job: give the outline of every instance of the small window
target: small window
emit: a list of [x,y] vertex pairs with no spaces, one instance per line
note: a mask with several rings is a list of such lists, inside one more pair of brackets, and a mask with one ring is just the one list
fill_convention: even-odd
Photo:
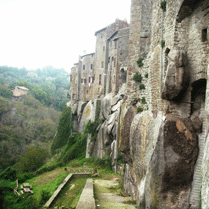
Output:
[[206,42],[208,40],[207,33],[207,29],[203,29],[202,32],[202,42]]
[[110,63],[110,57],[108,57],[108,63]]
[[83,65],[83,70],[85,70],[85,65]]
[[101,32],[101,38],[103,38],[103,34]]
[[93,64],[91,64],[91,69],[93,69]]
[[90,79],[91,79],[89,76],[89,82],[90,84]]
[[105,67],[104,66],[104,62],[102,60],[101,64],[101,68]]
[[87,93],[88,95],[88,90],[86,91]]
[[117,41],[115,41],[115,50],[117,47]]
[[86,84],[86,79],[84,79],[84,83]]
[[103,51],[105,51],[105,46],[103,46]]
[[81,79],[81,83],[83,83],[83,79]]
[[99,85],[101,85],[101,81],[102,75],[100,73],[99,78]]
[[114,57],[112,57],[112,61],[114,61]]

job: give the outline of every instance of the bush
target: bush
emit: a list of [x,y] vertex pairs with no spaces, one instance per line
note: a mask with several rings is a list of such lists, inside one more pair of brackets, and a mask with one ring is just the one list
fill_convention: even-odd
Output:
[[4,97],[5,98],[11,99],[13,95],[12,91],[6,86],[4,85],[0,85],[0,96]]
[[165,40],[161,40],[161,47],[164,48],[165,46]]
[[160,6],[163,11],[165,12],[166,10],[166,1],[164,0],[161,2],[161,6]]
[[146,104],[146,101],[145,97],[142,97],[141,102],[142,104]]
[[142,75],[137,72],[133,77],[133,80],[137,82],[141,83],[143,77],[141,76]]
[[35,148],[33,149],[28,151],[20,160],[18,164],[18,167],[20,171],[25,172],[29,172],[37,170],[38,168],[42,166],[45,160],[48,155],[48,154],[47,150],[40,148]]
[[46,203],[49,199],[51,196],[50,192],[46,190],[42,190],[41,195],[40,205],[42,205]]
[[145,89],[145,85],[144,84],[140,84],[139,87],[140,90]]
[[148,73],[146,73],[145,76],[145,78],[148,78]]
[[142,67],[144,65],[143,62],[144,59],[143,58],[139,58],[137,61],[137,65],[140,67]]
[[3,170],[0,174],[0,179],[8,179],[12,181],[15,181],[17,177],[17,173],[15,169],[11,167],[6,168],[4,171]]
[[137,113],[139,113],[143,111],[143,107],[138,107],[137,109]]
[[67,144],[67,140],[65,139],[68,139],[73,129],[73,124],[72,126],[73,120],[71,112],[71,108],[66,106],[65,105],[64,111],[63,109],[62,114],[60,118],[58,127],[57,128],[57,133],[54,139],[52,144],[51,149],[52,154],[55,154],[57,149],[61,148],[62,147]]

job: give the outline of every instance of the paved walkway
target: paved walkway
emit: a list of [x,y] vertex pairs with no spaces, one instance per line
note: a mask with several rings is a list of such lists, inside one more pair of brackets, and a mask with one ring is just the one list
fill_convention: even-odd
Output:
[[95,194],[96,208],[99,209],[134,209],[137,207],[135,206],[130,204],[124,203],[127,201],[131,201],[132,199],[131,197],[127,197],[119,196],[117,193],[117,189],[113,189],[116,188],[117,188],[119,184],[117,180],[117,178],[115,178],[111,180],[95,180],[94,183]]

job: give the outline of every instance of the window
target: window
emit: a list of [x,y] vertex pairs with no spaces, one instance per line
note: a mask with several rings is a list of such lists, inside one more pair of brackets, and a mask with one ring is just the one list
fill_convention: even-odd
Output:
[[85,70],[85,65],[83,65],[83,70]]
[[99,85],[101,85],[101,81],[102,75],[100,73],[99,78]]
[[203,29],[202,32],[202,42],[206,42],[208,40],[207,33],[207,29]]
[[103,46],[103,51],[105,51],[105,46]]
[[90,79],[91,79],[89,76],[89,82],[90,84]]
[[84,79],[84,83],[86,84],[86,79]]
[[115,50],[117,47],[117,41],[115,41]]
[[108,57],[108,63],[110,63],[110,57]]
[[104,66],[104,62],[102,60],[101,64],[101,68],[105,67]]
[[81,83],[83,83],[83,79],[81,79]]
[[103,34],[101,32],[101,38],[103,38]]
[[88,95],[88,90],[86,92]]
[[91,69],[93,69],[93,64],[91,64]]

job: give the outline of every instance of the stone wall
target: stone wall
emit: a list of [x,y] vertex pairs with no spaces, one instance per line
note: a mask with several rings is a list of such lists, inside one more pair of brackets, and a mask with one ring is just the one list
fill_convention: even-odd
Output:
[[[209,208],[208,197],[209,192],[208,157],[208,128],[209,96],[208,92],[209,50],[209,37],[208,33],[209,17],[209,0],[166,0],[166,12],[161,9],[161,0],[146,1],[142,0],[132,0],[130,28],[116,30],[121,28],[117,22],[96,32],[97,40],[95,58],[95,78],[97,82],[93,89],[93,96],[99,95],[101,100],[101,110],[100,117],[102,124],[98,128],[97,138],[94,142],[88,141],[88,156],[92,155],[97,158],[111,157],[112,167],[115,171],[124,174],[123,184],[125,189],[137,202],[138,208],[199,208],[200,191],[202,195],[202,208]],[[81,131],[94,109],[94,102],[90,101],[80,116],[79,126]],[[126,83],[119,80],[122,67],[127,73]],[[137,82],[132,78],[138,73],[142,78],[141,82]],[[140,57],[144,58],[143,65],[139,67],[136,62]],[[102,75],[101,86],[98,81],[100,74]],[[127,33],[129,29],[129,40],[127,45]],[[85,116],[88,108],[89,114]],[[103,61],[103,68],[100,66]],[[120,22],[122,28],[124,25]],[[113,64],[116,59],[116,65]]]

